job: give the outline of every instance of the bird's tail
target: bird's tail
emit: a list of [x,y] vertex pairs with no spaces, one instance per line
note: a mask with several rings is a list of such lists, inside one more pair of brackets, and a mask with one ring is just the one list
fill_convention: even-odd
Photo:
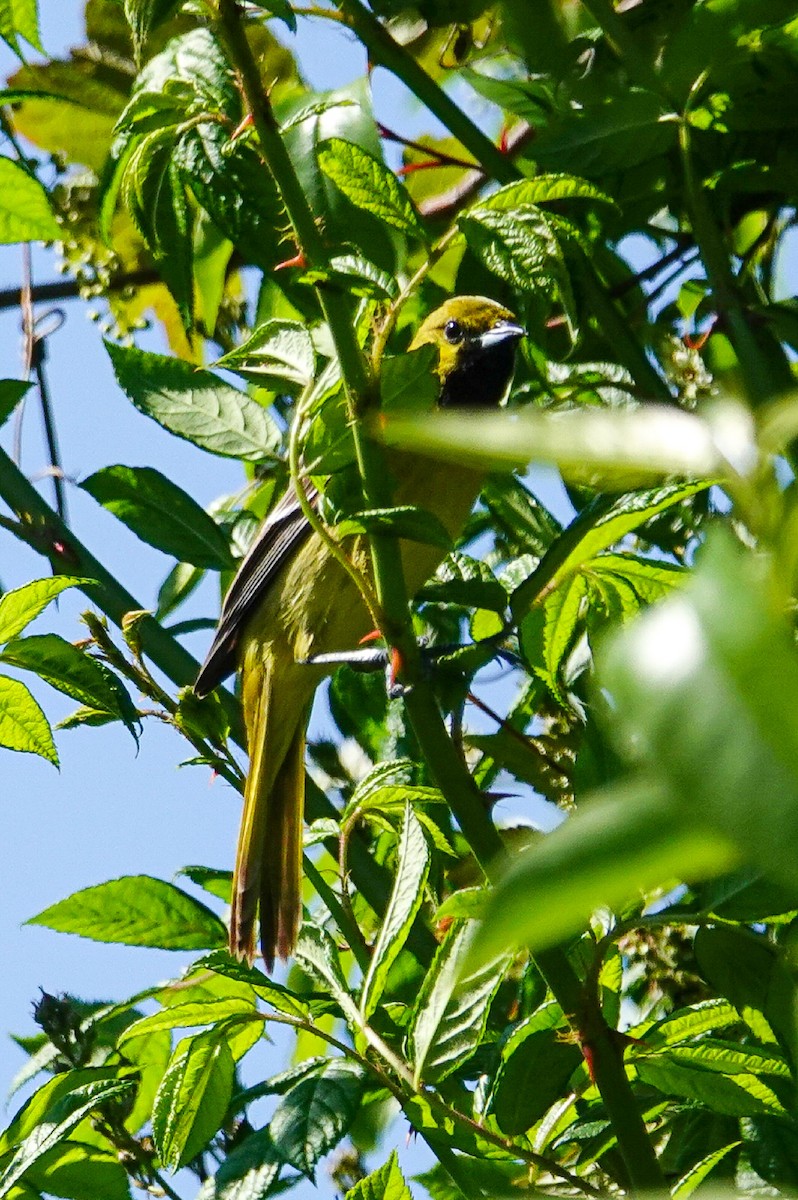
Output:
[[282,688],[279,711],[274,707],[275,675],[262,661],[251,663],[243,663],[244,712],[248,714],[248,745],[250,757],[233,882],[230,930],[230,951],[234,956],[253,962],[256,946],[256,917],[260,919],[260,947],[267,969],[272,971],[276,957],[285,958],[293,951],[300,923],[304,800],[304,757],[306,704],[302,696],[296,706],[288,704]]

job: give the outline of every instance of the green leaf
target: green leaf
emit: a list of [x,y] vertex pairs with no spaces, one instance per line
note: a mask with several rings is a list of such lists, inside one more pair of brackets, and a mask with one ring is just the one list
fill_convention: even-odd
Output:
[[69,587],[80,586],[87,581],[80,578],[65,576],[57,576],[31,582],[17,589],[4,593],[0,600],[0,643],[17,637],[35,617],[39,615],[56,596]]
[[186,1028],[208,1025],[214,1025],[231,1018],[249,1019],[257,1016],[257,1010],[254,1005],[243,998],[229,997],[218,1000],[178,1004],[141,1018],[135,1021],[124,1030],[117,1043],[120,1047],[129,1040],[142,1037],[163,1029]]
[[53,214],[46,191],[39,182],[15,162],[0,156],[0,245],[31,241],[54,241],[62,237],[62,232]]
[[130,1200],[129,1178],[117,1155],[70,1138],[54,1148],[25,1173],[25,1184],[48,1195],[66,1197],[72,1200]]
[[152,1117],[153,1138],[161,1160],[166,1167],[174,1171],[192,1159],[205,1148],[207,1143],[223,1123],[232,1094],[235,1072],[234,1059],[225,1039],[212,1029],[193,1037],[184,1039],[176,1048],[155,1098]]
[[380,378],[381,407],[383,411],[403,412],[427,412],[433,409],[439,393],[439,382],[434,368],[437,360],[437,348],[428,344],[398,356],[384,356],[381,363]]
[[279,431],[267,412],[246,394],[232,387],[208,371],[195,369],[192,365],[179,359],[125,347],[107,342],[106,347],[111,358],[118,383],[137,408],[173,433],[214,454],[257,462],[274,457],[279,448],[281,439]]
[[414,919],[420,908],[430,864],[430,856],[423,830],[411,807],[407,804],[397,852],[397,869],[391,895],[363,984],[360,1000],[360,1010],[366,1020],[374,1012],[386,983],[390,969],[404,945]]
[[751,1008],[760,1011],[788,1045],[793,1045],[795,1036],[794,1013],[794,986],[790,970],[779,949],[764,938],[746,930],[720,926],[698,929],[695,940],[695,952],[699,970],[715,990],[725,997],[742,1013]]
[[569,314],[573,307],[569,281],[557,232],[550,219],[534,205],[518,205],[508,212],[492,207],[488,201],[471,208],[459,219],[470,246],[488,269],[519,292],[537,292],[561,300]]
[[412,1200],[412,1196],[400,1169],[396,1151],[392,1150],[386,1163],[360,1181],[352,1188],[346,1192],[346,1200]]
[[535,160],[541,164],[591,175],[598,174],[604,176],[613,170],[628,171],[633,166],[661,154],[675,138],[674,125],[662,121],[662,106],[658,96],[632,87],[610,96],[602,103],[594,103],[579,109],[571,108],[561,119],[557,120],[535,140]]
[[184,562],[200,567],[229,571],[234,565],[226,536],[219,526],[189,495],[160,472],[152,468],[115,465],[103,468],[84,480],[80,486],[128,527],[143,541]]
[[668,1061],[687,1066],[693,1066],[727,1075],[749,1074],[756,1075],[771,1075],[790,1079],[790,1068],[785,1058],[775,1051],[753,1046],[743,1046],[710,1038],[706,1038],[695,1044],[684,1044],[670,1047],[664,1057]]
[[308,385],[315,377],[316,358],[312,340],[305,326],[297,322],[283,319],[273,319],[257,327],[248,339],[217,361],[216,365],[264,378],[276,386],[300,390]]
[[137,56],[141,51],[149,36],[158,26],[166,21],[180,6],[181,0],[125,0],[125,16],[133,34],[134,45]]
[[506,185],[495,192],[486,200],[481,202],[481,206],[501,212],[512,212],[519,207],[559,202],[570,199],[591,200],[614,205],[615,200],[586,179],[564,174],[542,174],[532,178],[520,180]]
[[197,1200],[262,1200],[271,1194],[283,1162],[274,1148],[268,1128],[252,1132],[227,1155],[215,1174],[206,1179],[197,1195]]
[[417,595],[420,600],[484,609],[499,613],[505,613],[509,599],[502,585],[496,578],[488,565],[482,561],[457,552],[449,554],[439,566],[433,579],[425,585]]
[[[575,637],[579,628],[588,584],[581,574],[576,574],[566,578],[547,595],[541,608],[532,610],[519,628],[521,650],[527,662],[549,685],[555,697],[564,702],[565,696],[561,678],[564,659],[573,648]],[[541,621],[543,661],[536,661],[538,626]]]
[[715,1167],[733,1150],[740,1146],[740,1140],[729,1143],[713,1151],[692,1166],[671,1188],[671,1194],[672,1200],[687,1200],[701,1183],[705,1180]]
[[235,959],[225,950],[216,950],[194,962],[194,971],[211,971],[225,978],[250,985],[258,996],[270,1004],[277,1010],[293,1016],[306,1017],[309,1011],[308,1006],[304,999],[284,986],[270,979],[261,971]]
[[57,766],[59,762],[49,723],[40,707],[26,686],[20,681],[0,676],[0,746],[17,751],[37,754]]
[[577,1045],[563,1040],[554,1028],[542,1028],[534,1016],[514,1030],[504,1047],[491,1099],[491,1112],[501,1130],[509,1136],[517,1137],[533,1126],[564,1093],[569,1080],[582,1061],[582,1053]]
[[775,1092],[756,1076],[745,1074],[727,1076],[675,1064],[663,1057],[653,1057],[639,1060],[635,1063],[639,1079],[664,1093],[700,1102],[712,1111],[733,1116],[748,1116],[769,1113],[784,1115],[785,1109]]
[[10,640],[0,654],[0,660],[20,668],[32,671],[52,686],[92,709],[123,721],[129,725],[136,719],[136,711],[124,686],[110,669],[78,647],[55,634],[45,634]]
[[0,379],[0,426],[2,426],[15,409],[32,385],[32,382],[9,379]]
[[397,298],[399,286],[393,275],[377,266],[372,261],[361,255],[349,254],[347,255],[333,255],[324,269],[306,271],[301,278],[302,283],[329,285],[347,289],[352,295],[380,300]]
[[380,436],[387,444],[422,451],[428,455],[493,470],[527,466],[531,462],[553,462],[569,482],[596,485],[597,481],[614,491],[646,486],[672,476],[709,480],[722,478],[725,466],[709,423],[697,415],[662,405],[637,410],[619,411],[597,409],[567,410],[554,415],[528,409],[521,412],[473,413],[437,412],[415,417],[386,417],[380,427]]
[[318,159],[321,169],[356,207],[370,212],[386,224],[409,236],[423,239],[424,234],[411,199],[392,171],[362,147],[334,136],[319,146]]
[[700,1002],[688,1008],[680,1009],[655,1023],[648,1022],[635,1026],[629,1031],[632,1036],[645,1039],[646,1045],[652,1048],[660,1048],[686,1042],[710,1031],[739,1024],[740,1016],[736,1008],[726,1000],[718,998]]
[[37,0],[4,0],[0,7],[0,35],[16,53],[20,54],[17,37],[22,37],[43,54],[44,52],[40,39],[38,17]]
[[678,880],[700,879],[727,870],[737,857],[731,844],[694,820],[688,823],[661,786],[644,779],[634,779],[607,789],[546,837],[514,859],[500,882],[489,895],[481,933],[469,956],[471,968],[512,947],[527,945],[536,948],[552,945],[583,928],[596,907],[622,905],[644,891]]
[[43,1115],[39,1122],[17,1148],[11,1159],[0,1172],[0,1198],[6,1196],[27,1171],[48,1152],[66,1138],[83,1119],[105,1102],[123,1095],[134,1086],[133,1081],[114,1078],[82,1084],[63,1095]]
[[312,1179],[316,1165],[321,1157],[337,1145],[349,1129],[358,1113],[365,1084],[364,1070],[357,1064],[341,1059],[331,1060],[321,1071],[301,1080],[280,1100],[269,1125],[273,1145],[281,1158]]
[[199,949],[221,946],[226,943],[226,928],[213,912],[173,885],[146,875],[123,877],[81,890],[41,912],[26,923],[41,925],[59,932],[72,933],[98,941],[176,950]]
[[228,870],[211,868],[199,865],[189,865],[176,872],[177,877],[184,876],[225,903],[229,904],[231,895],[232,877],[232,872]]
[[390,508],[361,511],[348,515],[334,527],[341,538],[366,533],[392,536],[424,544],[434,545],[446,550],[451,549],[452,541],[450,534],[442,522],[433,512],[414,506],[407,505]]
[[305,922],[301,928],[295,951],[295,958],[299,966],[312,978],[327,988],[349,1019],[354,1018],[359,1024],[359,1012],[349,992],[334,942],[325,929],[318,925]]
[[[161,277],[168,287],[177,305],[183,325],[190,330],[193,324],[192,242],[193,216],[186,199],[185,190],[174,161],[174,129],[168,126],[157,128],[138,139],[121,165],[121,192],[125,205],[154,260]],[[108,198],[109,205],[113,197],[112,192]]]
[[509,956],[503,956],[470,975],[462,977],[462,969],[469,945],[478,927],[476,922],[454,922],[447,932],[424,979],[412,1010],[408,1038],[416,1085],[438,1081],[450,1074],[473,1054],[484,1037],[491,1005],[509,965]]
[[[511,596],[511,608],[516,619],[521,621],[541,594],[556,586],[571,573],[588,564],[591,570],[596,556],[609,547],[615,545],[640,525],[693,495],[706,490],[707,483],[665,485],[656,489],[629,493],[618,498],[601,498],[589,504],[553,543],[533,572],[516,587]],[[648,584],[640,581],[638,572],[636,583],[642,596],[654,596],[657,586],[656,578]],[[664,583],[667,564],[658,564],[664,570],[659,582]],[[613,556],[613,560],[624,556]]]

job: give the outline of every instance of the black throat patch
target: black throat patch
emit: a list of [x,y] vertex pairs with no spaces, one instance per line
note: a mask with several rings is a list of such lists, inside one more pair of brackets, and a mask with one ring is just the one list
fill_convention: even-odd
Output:
[[511,380],[514,368],[516,339],[509,337],[486,348],[476,342],[470,347],[464,347],[460,362],[448,375],[443,384],[439,403],[440,407],[477,408],[488,408],[497,407],[503,398]]

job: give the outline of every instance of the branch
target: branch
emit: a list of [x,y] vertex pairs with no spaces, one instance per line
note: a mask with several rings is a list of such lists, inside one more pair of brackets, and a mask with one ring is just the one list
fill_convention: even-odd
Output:
[[[66,280],[31,286],[30,296],[32,304],[81,298],[84,284],[75,279]],[[121,291],[131,287],[140,287],[161,282],[161,275],[153,268],[144,268],[114,276],[104,287],[104,291],[109,292]],[[22,303],[23,293],[21,288],[0,289],[0,310],[18,307]]]

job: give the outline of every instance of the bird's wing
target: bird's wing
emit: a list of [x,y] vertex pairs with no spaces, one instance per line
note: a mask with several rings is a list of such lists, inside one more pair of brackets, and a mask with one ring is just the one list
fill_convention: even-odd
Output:
[[[194,686],[195,693],[203,697],[236,669],[238,640],[246,624],[263,599],[278,573],[312,531],[303,511],[293,487],[287,491],[266,518],[242,562],[225,598],[214,639]],[[319,497],[317,490],[306,484],[306,496],[315,508]]]

